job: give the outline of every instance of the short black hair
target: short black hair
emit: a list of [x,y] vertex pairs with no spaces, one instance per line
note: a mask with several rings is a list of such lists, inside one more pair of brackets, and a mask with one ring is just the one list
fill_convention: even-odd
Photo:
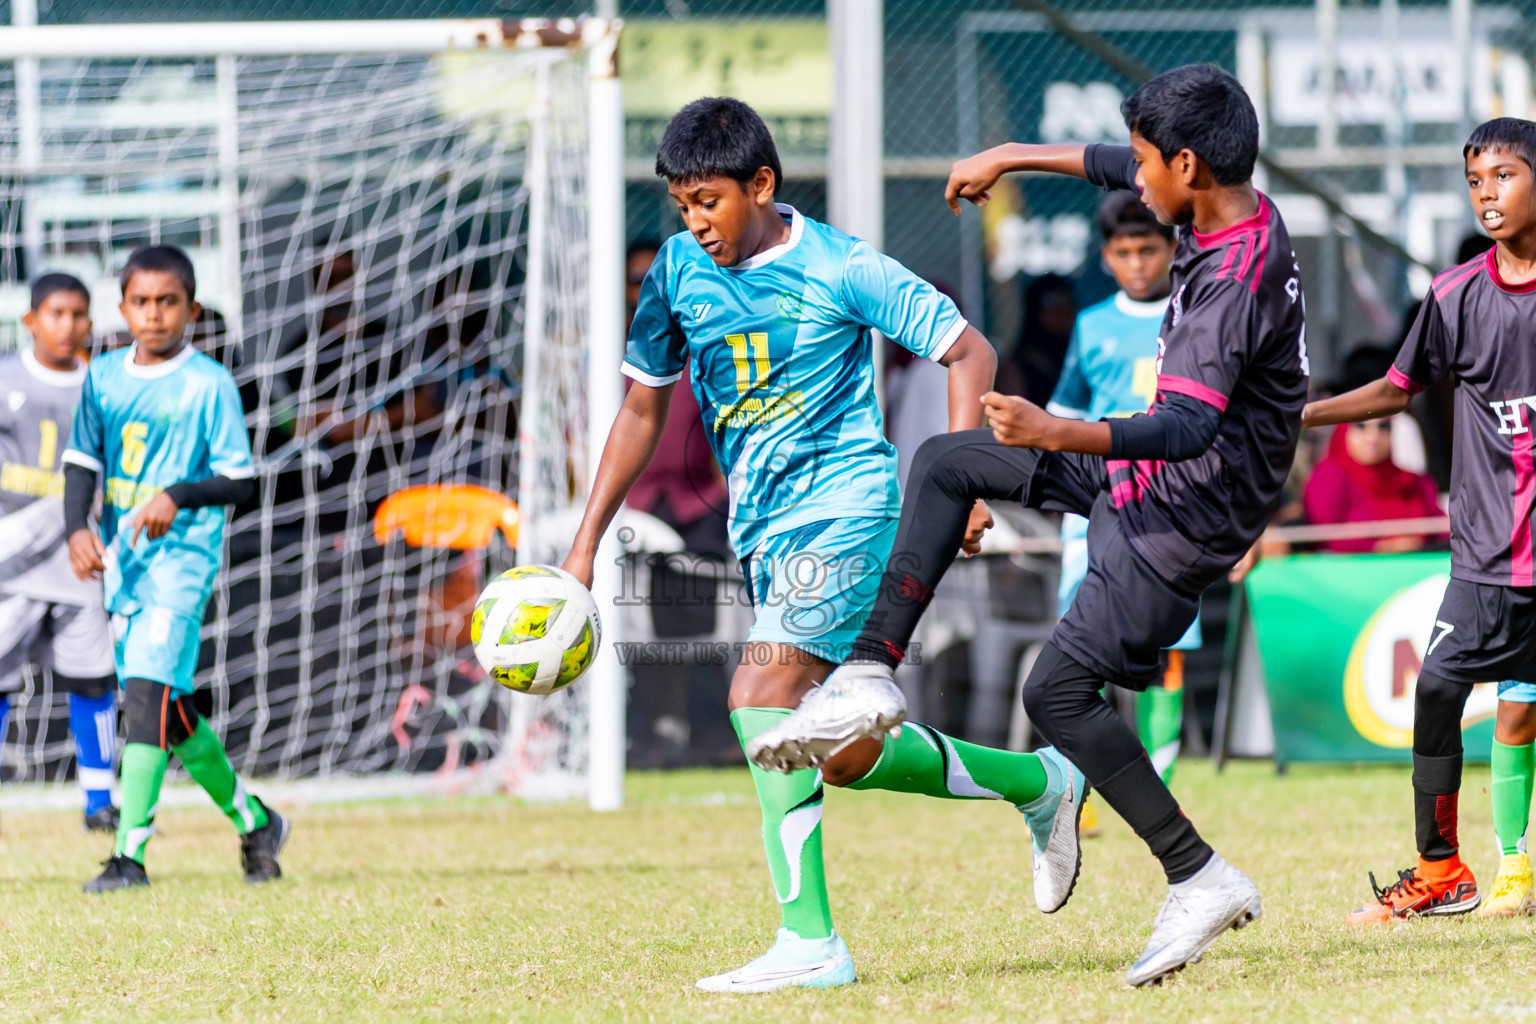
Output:
[[1118,237],[1131,237],[1155,234],[1171,242],[1174,236],[1173,228],[1160,223],[1136,193],[1128,191],[1117,191],[1109,195],[1101,202],[1098,212],[1098,226],[1103,242],[1107,243]]
[[657,151],[655,174],[671,183],[688,183],[715,176],[729,177],[745,185],[753,179],[759,168],[766,167],[773,171],[775,191],[783,184],[782,166],[771,133],[755,110],[739,100],[726,97],[707,97],[689,103],[668,121]]
[[164,272],[176,275],[184,287],[189,302],[195,300],[196,288],[195,272],[192,262],[183,250],[175,246],[159,245],[142,247],[133,252],[119,274],[120,285],[125,293],[132,276],[139,272]]
[[1517,157],[1536,170],[1536,123],[1524,119],[1509,117],[1500,117],[1482,123],[1474,129],[1463,149],[1463,160],[1480,155],[1485,151],[1504,151]]
[[36,311],[51,296],[59,292],[73,292],[81,295],[89,306],[91,297],[88,288],[79,278],[66,273],[55,272],[45,274],[36,279],[30,286],[30,309]]
[[1187,147],[1208,166],[1220,185],[1238,185],[1251,179],[1258,153],[1259,133],[1257,116],[1250,98],[1236,79],[1215,64],[1199,64],[1176,67],[1149,80],[1120,106],[1127,127],[1157,148],[1165,162]]

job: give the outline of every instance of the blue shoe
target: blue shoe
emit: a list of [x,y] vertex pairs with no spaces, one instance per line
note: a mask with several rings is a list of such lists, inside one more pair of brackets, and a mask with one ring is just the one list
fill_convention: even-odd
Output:
[[804,939],[781,927],[776,942],[767,953],[748,964],[733,971],[700,979],[695,986],[703,991],[725,993],[763,993],[794,986],[809,988],[832,988],[857,981],[851,955],[843,939],[835,934],[823,939]]
[[1053,913],[1065,905],[1072,893],[1081,868],[1081,848],[1079,844],[1079,819],[1090,789],[1083,774],[1052,746],[1036,751],[1048,778],[1046,791],[1033,802],[1017,807],[1025,816],[1032,838],[1034,892],[1037,906],[1042,912]]

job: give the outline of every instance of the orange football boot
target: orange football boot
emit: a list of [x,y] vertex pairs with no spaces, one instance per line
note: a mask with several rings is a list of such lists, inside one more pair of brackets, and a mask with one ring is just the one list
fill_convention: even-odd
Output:
[[1378,886],[1372,873],[1369,877],[1377,899],[1347,914],[1344,922],[1349,926],[1356,926],[1406,920],[1414,916],[1442,916],[1468,913],[1476,909],[1481,901],[1473,873],[1456,855],[1444,861],[1426,861],[1421,858],[1415,867],[1399,872],[1399,880],[1384,889]]

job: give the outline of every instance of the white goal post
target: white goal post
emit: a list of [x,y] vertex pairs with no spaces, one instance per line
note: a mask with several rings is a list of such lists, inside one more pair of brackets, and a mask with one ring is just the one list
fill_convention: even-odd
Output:
[[[231,750],[241,770],[302,777],[435,769],[442,778],[473,762],[483,785],[532,796],[585,794],[594,810],[623,804],[626,675],[617,658],[619,553],[610,546],[598,560],[594,589],[605,614],[603,650],[587,677],[565,694],[530,699],[476,679],[463,644],[463,588],[512,556],[404,546],[369,520],[382,498],[410,487],[479,487],[518,498],[518,560],[557,560],[568,540],[539,525],[565,522],[583,501],[622,396],[624,207],[622,94],[617,65],[618,19],[580,18],[0,26],[0,349],[14,346],[27,278],[54,268],[78,274],[93,288],[98,334],[115,328],[111,276],[131,246],[164,240],[188,247],[199,275],[199,298],[222,317],[200,340],[237,373],[264,469],[261,507],[237,517],[232,542],[252,549],[222,574],[205,634],[199,685],[212,685],[215,725],[238,733]],[[20,776],[38,779],[66,750],[47,721],[48,681],[34,678],[25,724]]]

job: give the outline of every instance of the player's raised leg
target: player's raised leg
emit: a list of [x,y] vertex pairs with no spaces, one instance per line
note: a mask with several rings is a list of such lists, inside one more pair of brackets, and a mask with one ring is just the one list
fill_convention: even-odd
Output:
[[906,716],[905,700],[892,677],[922,614],[932,599],[935,586],[960,552],[977,499],[1020,500],[1041,456],[1037,451],[1000,446],[989,430],[977,429],[936,436],[923,444],[914,458],[890,560],[880,580],[878,596],[861,633],[853,643],[848,662],[803,701],[795,713],[749,745],[748,757],[760,766],[779,771],[822,765],[830,755],[858,740],[883,736]]
[[1495,833],[1500,846],[1501,858],[1498,874],[1480,912],[1484,916],[1511,916],[1536,911],[1532,873],[1527,853],[1527,834],[1536,766],[1536,685],[1511,680],[1499,683],[1499,703],[1491,755],[1492,778],[1490,792]]

